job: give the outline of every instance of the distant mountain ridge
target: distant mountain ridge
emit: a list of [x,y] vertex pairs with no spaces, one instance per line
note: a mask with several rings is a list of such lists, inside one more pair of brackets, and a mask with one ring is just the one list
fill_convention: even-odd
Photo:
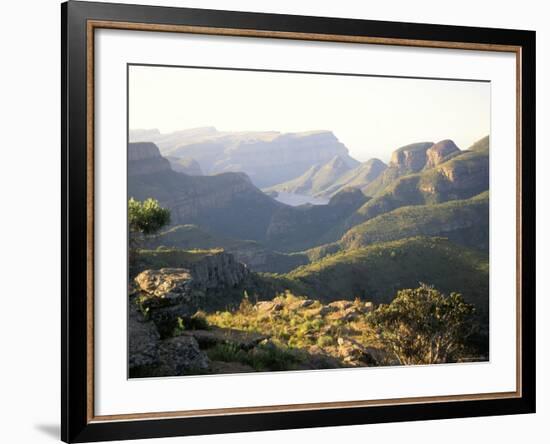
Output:
[[[244,173],[224,173],[206,176],[196,176],[174,171],[168,160],[161,155],[155,144],[138,142],[128,144],[128,196],[141,200],[151,197],[159,200],[161,205],[170,209],[172,225],[196,225],[205,229],[218,236],[250,241],[264,242],[274,250],[289,251],[308,248],[317,245],[318,239],[334,226],[341,223],[368,200],[358,189],[345,189],[332,197],[328,205],[307,205],[293,207],[280,203],[257,188]],[[255,248],[259,253],[262,248]]]
[[315,195],[322,192],[327,188],[332,186],[336,181],[340,177],[354,168],[355,164],[347,159],[337,155],[324,164],[317,164],[311,167],[303,174],[297,178],[291,180],[266,189],[265,191],[286,192],[300,194]]
[[274,212],[283,205],[266,195],[253,185],[244,173],[226,173],[210,176],[194,176],[174,171],[168,160],[161,155],[154,143],[129,143],[128,148],[128,196],[141,200],[151,197],[159,200],[160,204],[170,209],[172,224],[195,224],[206,227],[216,233],[237,238],[254,240],[263,239]]
[[[485,137],[463,152],[450,140],[412,144],[395,150],[388,166],[375,158],[354,167],[339,155],[313,167],[295,179],[262,191],[241,171],[202,176],[192,175],[201,171],[199,163],[191,158],[164,158],[154,143],[130,143],[128,149],[129,196],[141,199],[152,197],[171,210],[173,224],[186,226],[163,236],[165,242],[158,244],[184,248],[199,248],[202,241],[209,249],[217,243],[238,255],[240,260],[261,271],[288,271],[290,267],[310,262],[336,252],[417,235],[446,237],[459,244],[485,251],[488,247],[489,138]],[[283,186],[292,192],[326,197],[328,204],[290,206],[274,200],[275,193]],[[204,133],[214,134],[215,129],[198,129],[186,137],[203,137]],[[372,185],[381,188],[373,197],[369,197],[367,191]],[[269,133],[268,139],[278,136]],[[209,238],[203,230],[214,236]]]
[[340,176],[332,185],[317,193],[318,196],[332,196],[342,189],[350,187],[354,187],[359,189],[365,193],[368,185],[378,178],[387,168],[386,164],[378,159],[371,159],[362,163],[355,168]]
[[265,188],[296,178],[313,166],[325,163],[338,156],[349,166],[353,167],[360,164],[349,155],[348,149],[329,131],[311,131],[298,133],[262,132],[221,132],[212,127],[207,127],[179,131],[168,134],[162,134],[156,130],[130,130],[130,142],[151,142],[156,143],[163,155],[178,158],[191,158],[198,162],[206,175],[224,172],[245,172],[256,186]]

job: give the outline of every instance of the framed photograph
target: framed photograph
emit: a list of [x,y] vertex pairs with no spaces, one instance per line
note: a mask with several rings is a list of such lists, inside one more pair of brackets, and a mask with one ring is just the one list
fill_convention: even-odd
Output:
[[527,31],[68,1],[62,5],[62,401],[62,440],[80,442],[525,413],[535,412],[535,32]]

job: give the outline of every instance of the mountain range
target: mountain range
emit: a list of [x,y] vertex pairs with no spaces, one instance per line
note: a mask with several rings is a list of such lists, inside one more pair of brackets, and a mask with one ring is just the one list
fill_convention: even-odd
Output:
[[[242,149],[246,134],[257,142],[262,136],[268,151],[276,149],[267,140],[286,139],[300,140],[297,151],[304,139],[318,133],[307,133],[300,136],[260,133],[221,133],[211,128],[184,131],[163,136],[157,131],[133,132],[133,138],[156,138],[157,142],[133,142],[128,144],[128,195],[137,199],[154,197],[171,210],[172,226],[153,240],[152,246],[159,245],[182,248],[224,248],[253,269],[260,271],[285,272],[335,253],[414,236],[430,236],[445,237],[457,244],[484,252],[488,252],[488,198],[489,138],[485,137],[466,150],[461,150],[450,140],[414,143],[394,150],[388,165],[377,159],[361,163],[347,157],[347,149],[319,164],[319,155],[301,156],[304,172],[289,180],[261,189],[243,171],[214,173],[193,157],[163,156],[157,144],[163,146],[166,153],[205,143],[206,138],[234,141],[236,152]],[[287,205],[275,199],[280,191],[327,198],[326,205]],[[211,161],[219,166],[227,161],[227,151],[222,150],[220,159]]]
[[157,130],[130,130],[130,142],[154,142],[162,154],[171,159],[193,159],[199,164],[203,172],[208,175],[226,172],[244,172],[257,187],[269,187],[295,178],[306,172],[312,165],[325,163],[338,156],[351,168],[359,163],[349,156],[348,149],[329,131],[313,131],[297,133],[263,132],[220,132],[213,127],[207,127],[162,134]]
[[[163,134],[156,130],[131,130],[128,146],[128,196],[140,200],[153,198],[170,211],[171,223],[157,234],[142,238],[129,271],[129,365],[131,377],[204,373],[233,373],[241,371],[295,369],[297,355],[304,368],[331,368],[335,366],[394,365],[392,350],[383,344],[369,317],[406,290],[432,287],[446,295],[459,292],[473,313],[464,340],[464,356],[454,362],[488,361],[489,351],[489,136],[462,150],[451,140],[416,142],[394,149],[387,164],[376,158],[361,163],[352,158],[343,144],[329,130],[297,133],[261,132],[221,132],[211,126]],[[188,356],[195,356],[194,361],[179,365]]]

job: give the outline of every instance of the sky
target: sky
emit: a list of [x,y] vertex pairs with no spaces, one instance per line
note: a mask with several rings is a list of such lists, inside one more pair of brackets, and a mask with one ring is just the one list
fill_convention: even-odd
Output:
[[315,130],[330,130],[349,150],[351,156],[362,162],[375,157],[387,162],[393,150],[410,143],[451,139],[462,149],[466,149],[474,142],[490,133],[490,83],[483,82],[396,78],[223,70],[170,67],[131,66],[129,76],[129,129],[158,129],[162,133],[211,125],[222,131],[268,131],[295,132]]

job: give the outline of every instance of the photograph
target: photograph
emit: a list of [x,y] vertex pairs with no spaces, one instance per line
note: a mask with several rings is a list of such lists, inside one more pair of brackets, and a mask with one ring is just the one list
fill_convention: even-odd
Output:
[[489,280],[490,223],[491,81],[484,79],[406,77],[335,72],[305,72],[225,67],[128,64],[127,72],[127,203],[127,256],[128,294],[113,297],[127,297],[128,378],[146,378],[286,371],[321,371],[373,367],[486,364],[490,361],[489,335],[490,303]]

